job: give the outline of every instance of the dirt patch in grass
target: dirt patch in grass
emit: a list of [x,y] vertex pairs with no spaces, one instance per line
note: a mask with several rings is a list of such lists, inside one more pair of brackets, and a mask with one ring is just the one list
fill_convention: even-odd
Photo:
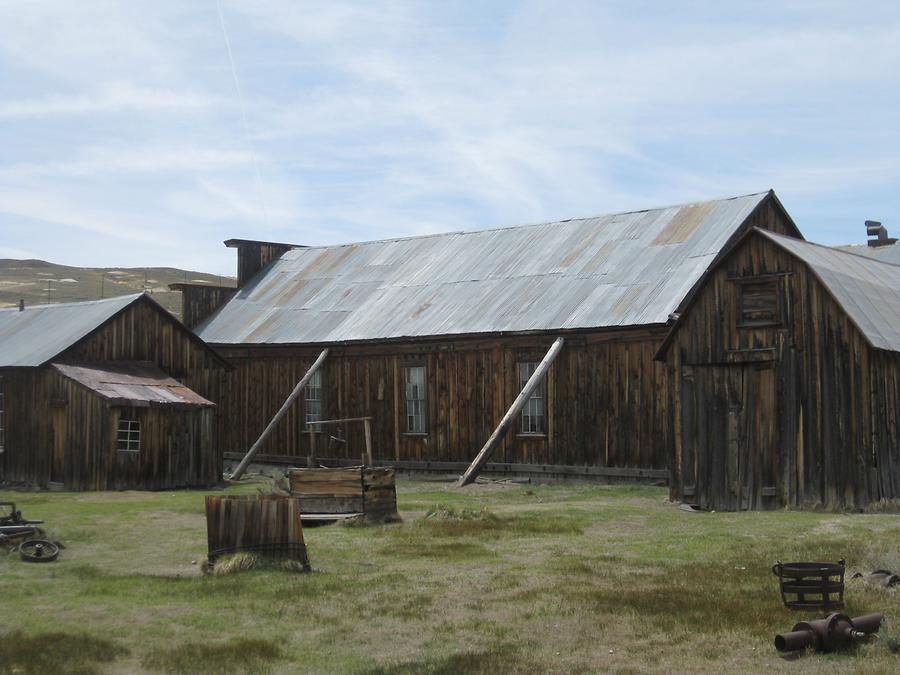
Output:
[[437,537],[488,536],[492,539],[501,536],[581,534],[583,529],[575,516],[570,517],[540,513],[520,513],[516,515],[499,515],[485,508],[475,509],[438,505],[431,508],[424,517],[415,523],[416,528],[425,529],[429,535]]
[[51,632],[28,635],[16,631],[0,636],[0,672],[5,673],[37,674],[52,673],[68,673],[72,675],[90,675],[100,672],[101,664],[108,664],[128,654],[128,650],[110,641],[96,638],[87,635],[61,632]]
[[271,671],[275,663],[283,658],[282,650],[275,641],[258,639],[239,639],[231,642],[219,644],[208,644],[186,643],[170,649],[159,650],[145,656],[141,662],[144,668],[166,672],[193,673],[201,674],[214,673],[267,673]]

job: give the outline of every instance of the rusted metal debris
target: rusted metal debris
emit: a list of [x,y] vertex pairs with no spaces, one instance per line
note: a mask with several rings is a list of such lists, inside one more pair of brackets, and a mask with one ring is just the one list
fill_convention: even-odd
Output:
[[43,520],[29,520],[24,518],[21,511],[17,509],[14,502],[0,502],[0,507],[3,511],[0,517],[0,545],[9,547],[12,552],[18,551],[21,559],[28,562],[50,562],[57,559],[63,544],[43,539],[46,535],[37,525],[42,524]]
[[798,610],[822,610],[826,611],[843,608],[845,561],[842,559],[836,563],[820,562],[797,562],[783,563],[779,560],[772,568],[772,572],[779,578],[782,601],[787,608]]
[[60,551],[60,547],[57,543],[42,539],[30,539],[22,543],[19,547],[19,555],[22,560],[28,562],[51,562],[57,559]]
[[52,368],[67,378],[80,384],[108,401],[110,405],[138,407],[164,406],[188,409],[195,408],[214,407],[213,403],[204,398],[167,374],[151,362],[137,361],[120,361],[94,364],[52,363]]
[[38,524],[42,524],[43,520],[27,520],[22,516],[22,512],[16,508],[15,503],[2,501],[0,504],[0,509],[5,509],[7,512],[0,516],[0,526],[21,526]]
[[854,618],[835,612],[822,619],[810,621],[803,621],[795,624],[791,632],[777,634],[774,641],[777,651],[797,651],[810,646],[821,652],[829,652],[846,647],[878,631],[883,620],[883,613],[875,613]]
[[861,579],[866,582],[883,587],[888,588],[900,585],[900,574],[893,573],[888,570],[876,570],[866,576],[858,572],[851,576],[852,579]]

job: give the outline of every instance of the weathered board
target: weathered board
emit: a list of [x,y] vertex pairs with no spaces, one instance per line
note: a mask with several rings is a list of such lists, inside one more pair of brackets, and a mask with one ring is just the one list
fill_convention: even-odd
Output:
[[258,553],[266,556],[294,560],[301,563],[306,570],[310,568],[302,530],[300,501],[296,498],[278,495],[222,496],[206,496],[206,510],[208,541],[208,559],[211,566],[220,555],[242,552]]
[[288,472],[291,494],[299,499],[305,514],[359,514],[376,521],[398,519],[396,498],[395,473],[391,468],[350,467],[344,468],[292,469]]

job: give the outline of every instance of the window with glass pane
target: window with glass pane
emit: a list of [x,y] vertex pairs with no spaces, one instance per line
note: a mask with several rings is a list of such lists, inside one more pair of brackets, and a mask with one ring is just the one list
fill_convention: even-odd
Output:
[[410,366],[404,368],[406,411],[406,433],[425,433],[426,429],[425,422],[426,401],[425,366]]
[[[319,422],[322,418],[322,387],[321,370],[317,370],[307,383],[304,389],[305,393],[306,411],[306,423],[308,427],[310,422]],[[321,425],[313,425],[313,429],[320,430]]]
[[[532,393],[521,412],[521,433],[528,434],[544,434],[545,425],[544,404],[544,385],[543,380]],[[519,374],[519,388],[523,388],[538,366],[538,362],[523,362],[518,364]]]
[[4,452],[5,446],[5,406],[4,385],[3,378],[0,376],[0,453]]
[[117,450],[128,452],[140,452],[140,447],[141,426],[139,420],[120,418],[119,420],[117,434]]

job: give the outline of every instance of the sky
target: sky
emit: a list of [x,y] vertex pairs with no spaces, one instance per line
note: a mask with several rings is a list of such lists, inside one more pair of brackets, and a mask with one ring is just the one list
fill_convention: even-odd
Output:
[[807,238],[827,244],[864,242],[864,219],[881,220],[894,236],[900,235],[900,2],[812,2],[473,1],[469,2],[210,0],[0,0],[0,257],[43,259],[76,266],[167,266],[234,275],[236,254],[222,240],[242,238],[315,245],[522,224],[683,203],[774,189]]

